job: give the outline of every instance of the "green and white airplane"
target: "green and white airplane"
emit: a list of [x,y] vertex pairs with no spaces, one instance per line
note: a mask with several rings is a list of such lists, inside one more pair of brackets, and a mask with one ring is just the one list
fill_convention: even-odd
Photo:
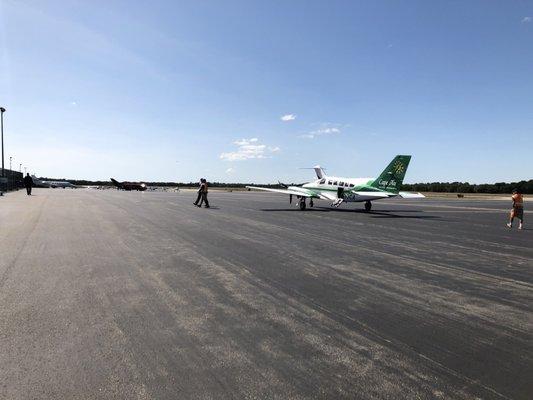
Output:
[[344,202],[364,202],[366,212],[371,210],[373,200],[384,199],[393,197],[410,198],[421,198],[426,197],[419,193],[399,192],[411,158],[411,155],[397,155],[377,178],[347,178],[328,176],[320,166],[314,167],[318,180],[298,186],[289,186],[281,184],[285,188],[279,189],[249,186],[246,188],[279,193],[288,195],[291,203],[293,196],[297,197],[300,210],[306,210],[306,199],[309,199],[309,206],[313,206],[313,200],[316,199],[332,201],[332,207],[338,207]]

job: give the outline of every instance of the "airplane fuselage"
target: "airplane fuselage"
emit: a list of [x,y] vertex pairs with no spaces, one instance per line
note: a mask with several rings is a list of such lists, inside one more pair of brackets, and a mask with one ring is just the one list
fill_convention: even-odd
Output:
[[76,186],[71,183],[67,181],[52,181],[40,180],[33,175],[31,177],[33,181],[33,185],[36,187],[51,188],[76,188]]
[[118,190],[133,191],[131,190],[139,191],[143,191],[147,190],[147,186],[145,183],[135,182],[119,182],[117,181],[113,178],[111,178],[112,183],[116,186]]
[[75,185],[71,184],[73,183],[62,181],[44,181],[45,185],[46,184],[51,188],[75,188]]
[[139,191],[145,191],[147,188],[145,184],[143,183],[139,183],[123,182],[120,187],[122,189],[126,191],[130,191],[134,190]]
[[390,197],[390,194],[384,196],[382,192],[377,191],[375,192],[361,193],[361,190],[367,190],[374,180],[374,178],[350,178],[330,176],[325,176],[321,179],[307,183],[299,187],[290,187],[291,189],[296,190],[300,188],[304,188],[308,190],[319,192],[330,192],[336,195],[342,193],[342,196],[345,202],[362,202]]

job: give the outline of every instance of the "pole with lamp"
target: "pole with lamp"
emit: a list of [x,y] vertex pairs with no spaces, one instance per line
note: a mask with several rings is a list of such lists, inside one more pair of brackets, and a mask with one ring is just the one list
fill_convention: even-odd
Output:
[[11,155],[9,159],[10,161],[10,165],[9,169],[10,173],[10,185],[9,185],[11,190],[13,190],[13,179],[12,162],[12,157]]
[[[1,148],[2,168],[2,178],[5,178],[4,161],[4,149],[3,130],[3,115],[6,110],[5,108],[1,107],[0,108],[0,128],[1,144]],[[0,195],[2,194],[2,190],[0,188]]]
[[0,128],[1,142],[2,170],[2,177],[6,176],[5,175],[4,168],[4,148],[3,129],[3,115],[6,110],[5,108],[1,107],[0,108]]

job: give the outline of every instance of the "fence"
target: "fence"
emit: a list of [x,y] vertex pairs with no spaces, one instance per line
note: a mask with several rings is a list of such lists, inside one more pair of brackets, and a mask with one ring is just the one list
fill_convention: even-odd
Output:
[[23,174],[20,172],[7,169],[3,170],[3,172],[1,167],[0,170],[0,191],[4,192],[8,191],[17,190],[24,187],[23,180]]

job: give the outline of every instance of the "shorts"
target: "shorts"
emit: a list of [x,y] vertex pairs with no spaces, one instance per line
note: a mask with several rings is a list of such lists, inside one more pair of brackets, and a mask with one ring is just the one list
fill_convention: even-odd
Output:
[[523,220],[523,209],[521,206],[520,208],[516,207],[518,208],[513,208],[512,212],[512,216],[521,220]]

